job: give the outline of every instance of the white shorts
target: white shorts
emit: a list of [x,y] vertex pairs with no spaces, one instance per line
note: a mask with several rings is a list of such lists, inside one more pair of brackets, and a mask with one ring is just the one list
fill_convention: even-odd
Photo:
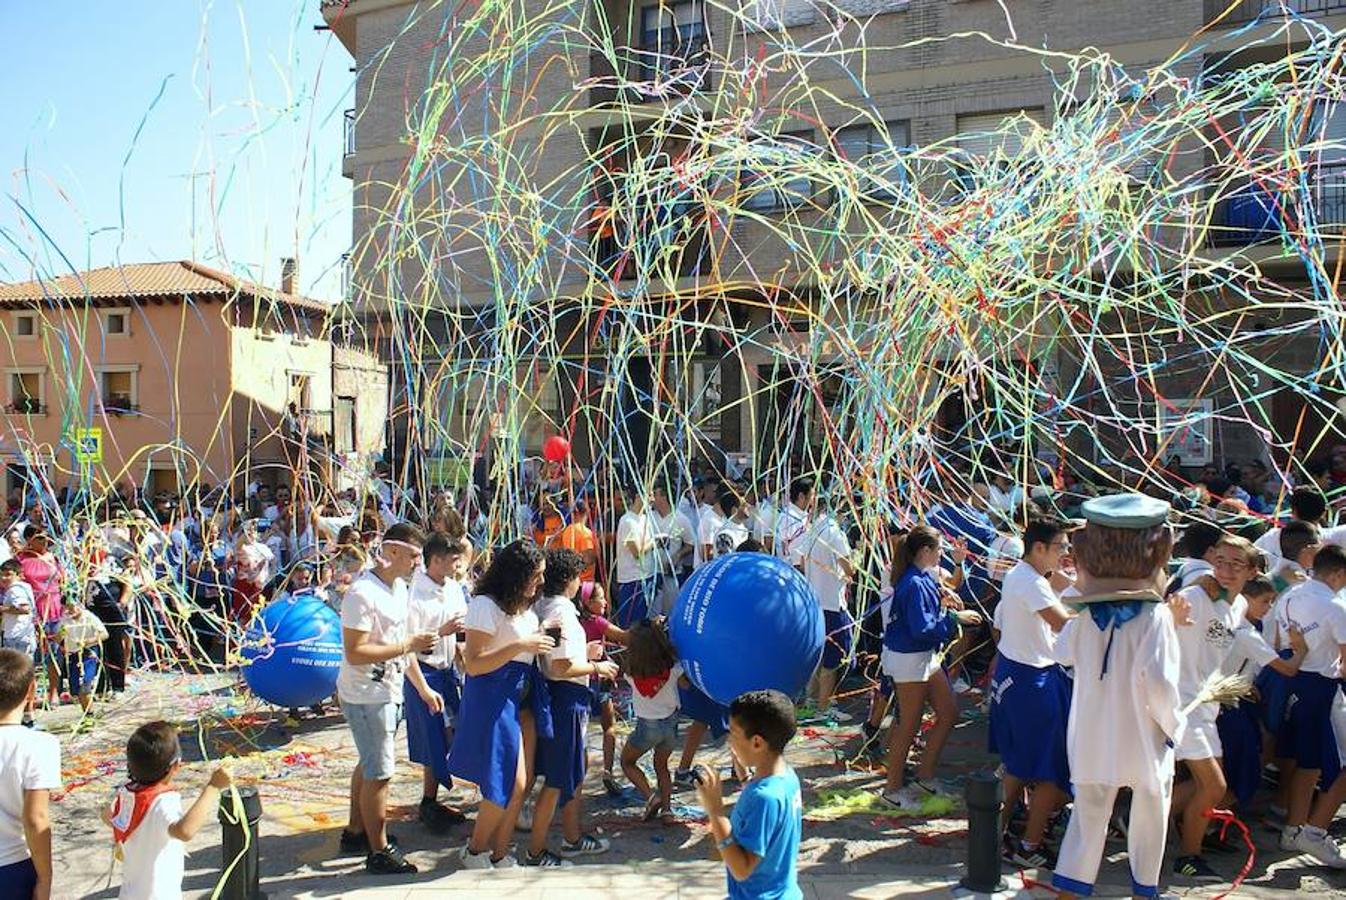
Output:
[[1182,737],[1175,749],[1176,760],[1220,759],[1223,754],[1216,721],[1219,711],[1219,705],[1215,703],[1204,703],[1189,715]]
[[939,657],[934,650],[912,653],[900,653],[884,648],[881,654],[881,666],[884,673],[895,683],[926,683],[940,667]]

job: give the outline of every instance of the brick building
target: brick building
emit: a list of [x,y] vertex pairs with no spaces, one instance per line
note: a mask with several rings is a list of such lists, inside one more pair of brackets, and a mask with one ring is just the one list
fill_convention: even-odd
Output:
[[[715,232],[708,212],[684,216],[678,199],[653,199],[677,220],[605,221],[629,165],[678,166],[724,92],[756,90],[761,112],[783,110],[774,138],[845,156],[882,156],[882,148],[956,146],[975,156],[1015,152],[1017,136],[1053,121],[1066,62],[996,44],[1008,40],[1068,53],[1099,47],[1128,72],[1164,65],[1201,34],[1202,52],[1181,57],[1177,77],[1250,66],[1309,39],[1302,28],[1272,42],[1278,22],[1258,19],[1274,1],[1037,0],[1011,4],[1012,25],[994,0],[755,0],[737,16],[701,2],[590,2],[557,7],[551,18],[503,12],[484,23],[463,8],[394,0],[326,0],[322,16],[356,61],[355,106],[347,114],[346,174],[356,181],[354,278],[358,309],[380,333],[391,362],[406,367],[396,408],[439,418],[433,435],[406,428],[416,415],[393,418],[401,448],[479,450],[485,433],[507,421],[523,423],[520,451],[536,453],[544,436],[577,409],[595,407],[593,381],[607,384],[602,416],[628,432],[638,453],[658,454],[641,406],[679,404],[700,442],[763,460],[770,444],[803,444],[810,408],[841,404],[847,378],[801,383],[789,358],[845,351],[809,338],[817,276],[802,265],[826,253],[793,251],[790,238],[807,230],[819,198],[789,180],[749,191],[734,222]],[[1067,348],[1028,339],[1020,350],[1039,398],[1066,384],[1088,406],[1088,382],[1131,378],[1083,433],[1070,435],[1077,452],[1127,453],[1130,417],[1154,422],[1210,401],[1217,411],[1245,395],[1252,398],[1240,414],[1200,420],[1211,442],[1203,455],[1216,463],[1262,456],[1268,435],[1304,453],[1334,418],[1335,374],[1315,378],[1315,393],[1209,381],[1219,357],[1200,353],[1162,372],[1158,403],[1115,360],[1093,363]],[[1288,328],[1312,285],[1301,256],[1241,220],[1229,203],[1219,203],[1196,257],[1239,260],[1278,286],[1276,300],[1245,321],[1243,351],[1284,372],[1312,374],[1325,359],[1321,336]],[[484,334],[513,341],[543,334],[575,364],[549,371],[521,368],[512,386],[452,367],[502,350],[472,343]],[[665,302],[677,330],[646,334],[609,329],[593,311],[595,295],[610,304]],[[1324,230],[1346,217],[1346,169],[1327,159],[1311,171]],[[929,416],[934,431],[954,435],[990,401],[955,389],[939,394]],[[622,229],[673,228],[672,253],[635,258],[622,251]],[[1293,5],[1316,27],[1346,27],[1346,0],[1314,0]],[[570,233],[520,234],[521,226],[567,207],[579,209]],[[803,73],[779,47],[813,45],[830,51]],[[529,27],[528,52],[499,63],[502,41]],[[1197,148],[1168,164],[1182,178],[1206,164]],[[1159,424],[1134,452],[1155,454],[1165,434]],[[473,87],[471,98],[444,89],[446,72],[464,73],[448,80]],[[621,372],[600,368],[606,350],[620,347]],[[1329,138],[1346,138],[1346,117],[1332,115]],[[1219,286],[1214,280],[1196,293],[1218,308]],[[506,183],[532,188],[492,197],[491,186]],[[519,329],[490,328],[501,315],[516,317]],[[742,64],[702,69],[709,48],[716,59]],[[423,214],[450,195],[449,216]],[[881,218],[888,197],[876,190],[871,206]],[[587,241],[587,253],[567,252],[571,240]],[[982,31],[991,40],[942,37]],[[578,433],[579,456],[595,452]],[[1125,281],[1124,264],[1105,276]],[[509,130],[508,147],[489,142]],[[1338,248],[1327,244],[1329,271]],[[1103,325],[1125,325],[1120,312]],[[781,64],[752,69],[765,57]],[[808,94],[791,94],[807,78]],[[631,341],[652,349],[632,354]]]

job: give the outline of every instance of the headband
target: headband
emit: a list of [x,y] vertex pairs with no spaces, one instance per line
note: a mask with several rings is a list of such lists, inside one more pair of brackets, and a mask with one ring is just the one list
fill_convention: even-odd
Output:
[[585,581],[581,583],[580,590],[580,596],[582,601],[585,602],[589,601],[593,593],[595,585],[594,581]]
[[400,547],[414,551],[417,553],[423,553],[423,547],[398,540],[382,540],[380,547],[395,546]]

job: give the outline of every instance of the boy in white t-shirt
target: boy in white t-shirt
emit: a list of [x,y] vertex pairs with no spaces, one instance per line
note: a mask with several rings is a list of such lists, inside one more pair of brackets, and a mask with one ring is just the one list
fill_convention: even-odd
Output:
[[167,900],[181,897],[185,863],[185,846],[208,820],[221,792],[233,782],[226,768],[217,768],[192,806],[183,812],[181,793],[170,783],[182,764],[177,728],[166,721],[155,721],[139,727],[127,742],[127,768],[129,781],[118,789],[102,818],[111,827],[123,860],[123,882],[118,896],[124,900]]
[[51,831],[48,816],[49,792],[60,788],[60,746],[55,737],[22,726],[23,711],[35,697],[34,657],[4,647],[0,652],[0,897],[18,897],[45,900],[51,896],[52,882]]
[[[1235,644],[1235,631],[1245,622],[1246,602],[1241,593],[1245,582],[1256,574],[1262,556],[1250,542],[1240,537],[1225,534],[1217,540],[1207,557],[1212,566],[1212,574],[1200,576],[1176,595],[1188,604],[1188,621],[1178,621],[1177,635],[1179,646],[1179,697],[1184,708],[1195,701],[1209,677],[1222,669]],[[1174,816],[1180,816],[1180,851],[1174,862],[1174,874],[1195,881],[1217,882],[1224,879],[1202,857],[1202,841],[1211,821],[1208,814],[1224,797],[1227,787],[1221,763],[1223,752],[1217,725],[1220,704],[1207,701],[1188,711],[1186,728],[1176,746],[1176,759],[1184,764],[1193,778],[1175,787],[1171,807]]]

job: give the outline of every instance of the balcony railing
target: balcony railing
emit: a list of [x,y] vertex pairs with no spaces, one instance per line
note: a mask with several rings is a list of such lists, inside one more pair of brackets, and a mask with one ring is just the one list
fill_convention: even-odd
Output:
[[[706,45],[703,37],[698,37],[673,50],[626,47],[616,47],[616,66],[606,53],[597,50],[591,53],[590,77],[604,82],[590,88],[590,106],[620,102],[643,103],[670,96],[685,96],[706,86],[709,71]],[[616,84],[618,80],[636,82],[619,89]]]
[[354,156],[356,152],[356,112],[354,108],[345,110],[344,115],[344,157],[348,158]]
[[[1243,24],[1256,19],[1260,16],[1274,17],[1279,16],[1283,4],[1278,0],[1240,0],[1232,11],[1219,20],[1221,25]],[[1346,12],[1346,0],[1284,0],[1284,8],[1291,12],[1310,15],[1337,12]],[[1229,0],[1204,0],[1205,21],[1209,23],[1221,16],[1230,5]]]
[[[1255,184],[1249,185],[1218,202],[1213,216],[1209,242],[1213,247],[1250,245],[1279,239],[1284,231],[1286,218],[1301,215],[1296,198],[1290,194],[1279,194]],[[1317,226],[1346,226],[1346,162],[1319,165],[1311,176],[1311,187]]]
[[[664,207],[639,215],[633,229],[628,223],[605,223],[593,231],[591,242],[595,278],[614,281],[634,280],[638,274],[638,263],[643,262],[651,268],[646,274],[652,278],[672,277],[676,278],[693,277],[708,274],[711,269],[711,244],[708,231],[703,222],[698,224],[699,207],[689,206],[683,209]],[[636,248],[625,238],[632,230],[639,235]]]
[[46,410],[45,406],[36,398],[28,397],[21,397],[15,399],[5,406],[5,411],[12,414],[25,415],[38,415],[43,414]]

